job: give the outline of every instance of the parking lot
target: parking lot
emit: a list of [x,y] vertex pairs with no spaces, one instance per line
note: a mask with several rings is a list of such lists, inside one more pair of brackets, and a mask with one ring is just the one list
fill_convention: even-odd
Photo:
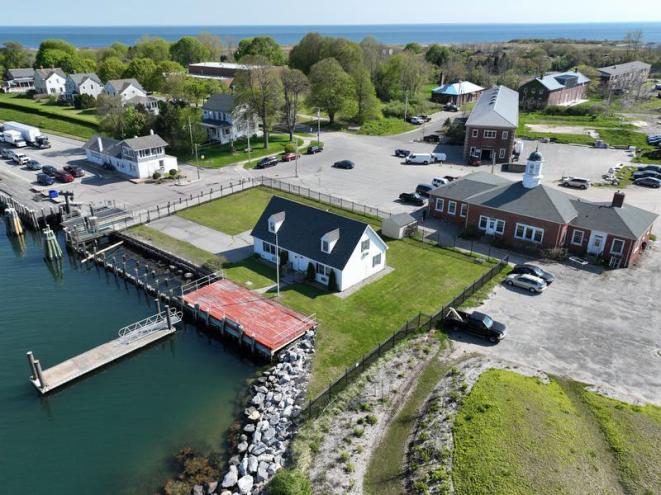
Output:
[[532,295],[522,289],[499,286],[479,310],[508,325],[508,335],[498,345],[486,345],[484,341],[457,336],[460,351],[477,352],[600,386],[619,397],[661,403],[661,325],[659,321],[658,296],[661,285],[658,275],[661,271],[661,248],[657,247],[643,255],[634,268],[604,272],[582,269],[574,266],[555,263],[539,265],[556,275],[556,281],[541,295]]

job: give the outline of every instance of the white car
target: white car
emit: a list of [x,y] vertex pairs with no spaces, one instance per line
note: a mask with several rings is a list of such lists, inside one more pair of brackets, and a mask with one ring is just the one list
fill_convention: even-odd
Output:
[[516,286],[527,290],[532,293],[542,293],[547,287],[547,283],[542,279],[536,276],[528,274],[512,274],[507,276],[505,283],[510,286]]
[[429,153],[411,153],[405,158],[405,163],[410,164],[422,164],[427,165],[435,161],[434,157]]
[[447,160],[447,157],[445,153],[438,153],[433,152],[431,155],[435,162],[443,162]]
[[438,187],[445,184],[449,183],[448,179],[447,179],[443,177],[434,177],[431,183],[434,187]]
[[409,119],[410,124],[411,123],[416,125],[420,125],[426,122],[424,120],[423,118],[416,116],[414,116]]
[[16,164],[20,165],[24,165],[28,163],[30,158],[26,155],[22,153],[15,153],[12,159]]

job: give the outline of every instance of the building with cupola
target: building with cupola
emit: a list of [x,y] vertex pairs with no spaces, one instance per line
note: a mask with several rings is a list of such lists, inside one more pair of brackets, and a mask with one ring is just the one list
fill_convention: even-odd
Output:
[[543,183],[543,155],[536,149],[529,155],[523,179],[515,182],[505,178],[484,172],[471,173],[460,179],[441,186],[431,192],[428,207],[429,216],[481,232],[484,236],[501,239],[500,244],[516,249],[539,250],[565,249],[566,253],[606,260],[611,267],[627,267],[636,259],[649,243],[653,224],[657,217],[655,213],[625,203],[625,194],[619,191],[615,192],[611,201],[606,203],[586,201]]

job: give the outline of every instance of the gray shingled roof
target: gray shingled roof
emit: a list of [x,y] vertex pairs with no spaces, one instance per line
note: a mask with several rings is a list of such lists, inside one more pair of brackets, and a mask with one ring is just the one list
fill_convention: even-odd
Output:
[[106,83],[109,84],[114,88],[115,92],[121,92],[130,85],[132,85],[144,92],[145,92],[144,88],[141,85],[136,79],[132,78],[128,78],[126,79],[110,80]]
[[399,213],[386,218],[384,221],[389,221],[400,227],[407,226],[418,221],[411,214],[407,213]]
[[573,205],[577,212],[576,218],[572,220],[571,225],[581,228],[600,231],[635,240],[641,237],[655,221],[658,215],[649,211],[632,206],[626,203],[621,207],[614,207],[609,203],[592,203],[575,198]]
[[537,77],[531,80],[536,80],[544,86],[550,91],[560,90],[564,88],[566,84],[565,80],[568,78],[576,78],[576,84],[580,85],[590,82],[590,79],[578,71],[568,71],[566,72],[549,73],[541,77]]
[[[281,248],[292,251],[328,266],[343,270],[369,224],[351,219],[316,208],[275,196],[272,197],[251,233],[252,237],[274,244],[276,243],[275,234],[268,231],[268,218],[275,214],[285,212],[285,218],[278,232],[278,244]],[[321,238],[326,234],[339,228],[339,239],[330,253],[321,252]]]
[[651,68],[651,65],[640,61],[634,61],[626,63],[620,64],[599,68],[598,71],[606,75],[618,75],[629,72],[633,71],[648,70]]
[[34,78],[35,72],[33,68],[15,68],[11,69],[7,69],[7,73],[8,79],[15,79]]
[[78,87],[88,78],[92,80],[100,85],[102,85],[100,78],[94,73],[73,73],[68,76]]
[[60,68],[54,68],[52,69],[37,69],[36,68],[35,73],[39,73],[41,77],[45,80],[49,78],[54,73],[66,79],[66,75],[62,69]]
[[432,196],[442,197],[459,201],[464,201],[474,195],[491,189],[501,185],[510,184],[511,182],[504,178],[484,172],[476,172],[465,176],[463,179],[456,180],[440,186],[431,192]]
[[149,134],[149,135],[127,139],[123,140],[122,142],[132,149],[137,150],[168,146],[168,143],[161,138],[158,134]]
[[229,113],[233,111],[234,105],[234,98],[232,95],[222,94],[214,94],[204,103],[203,108],[204,110],[211,111]]
[[100,138],[103,149],[103,153],[114,156],[121,156],[121,145],[124,144],[134,150],[138,150],[159,147],[169,145],[158,134],[151,134],[150,135],[122,140],[118,140],[104,136],[96,135],[91,138],[83,145],[83,149],[100,152],[98,144]]
[[518,92],[504,86],[495,86],[482,93],[478,101],[472,111],[465,125],[468,126],[515,128],[518,126],[519,104],[519,96]]

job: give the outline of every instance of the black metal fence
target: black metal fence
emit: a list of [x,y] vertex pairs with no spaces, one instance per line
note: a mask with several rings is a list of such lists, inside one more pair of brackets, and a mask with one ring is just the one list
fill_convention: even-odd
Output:
[[399,342],[406,339],[409,335],[422,330],[429,331],[442,319],[451,307],[459,307],[497,275],[509,263],[509,256],[501,260],[449,302],[432,315],[421,313],[407,322],[387,339],[361,358],[361,360],[345,370],[345,373],[316,397],[308,402],[298,419],[302,421],[317,415],[333,402],[333,398],[351,383],[384,353],[394,347]]

